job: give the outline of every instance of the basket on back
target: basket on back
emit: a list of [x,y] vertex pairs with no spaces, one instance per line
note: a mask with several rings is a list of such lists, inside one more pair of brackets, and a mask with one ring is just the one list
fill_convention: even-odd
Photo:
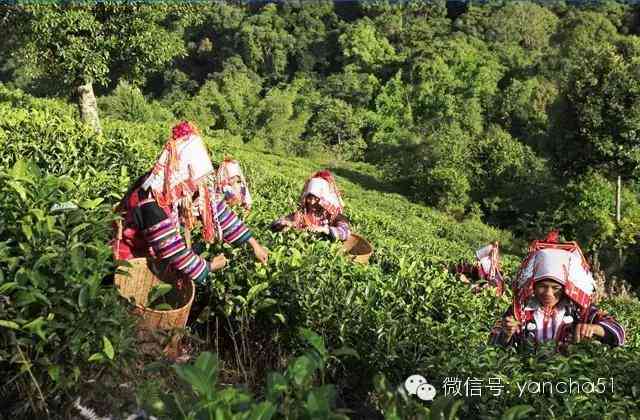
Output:
[[129,300],[134,299],[136,306],[134,312],[141,317],[139,324],[140,328],[148,330],[185,328],[195,293],[195,284],[191,281],[183,281],[180,288],[176,287],[176,274],[163,274],[162,280],[167,283],[172,284],[173,288],[170,295],[177,307],[176,309],[161,311],[146,307],[149,293],[153,287],[162,281],[149,268],[150,262],[145,258],[136,258],[128,261],[131,267],[118,267],[123,272],[115,275],[114,282],[121,295]]
[[369,242],[364,238],[357,234],[352,233],[347,240],[343,242],[343,247],[346,253],[356,262],[363,264],[368,264],[369,259],[373,252],[373,248]]

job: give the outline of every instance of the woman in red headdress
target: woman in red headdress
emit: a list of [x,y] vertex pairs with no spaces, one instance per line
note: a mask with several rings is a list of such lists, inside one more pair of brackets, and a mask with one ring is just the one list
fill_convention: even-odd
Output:
[[463,262],[456,265],[454,269],[455,273],[459,275],[461,281],[468,284],[475,283],[472,288],[475,293],[487,287],[491,287],[495,288],[497,296],[502,296],[504,289],[504,279],[500,267],[499,244],[497,240],[476,251],[476,260],[474,264]]
[[351,233],[348,220],[343,214],[343,202],[333,176],[329,170],[322,170],[313,174],[306,182],[300,197],[298,210],[273,222],[271,228],[275,231],[280,231],[292,228],[326,234],[332,238],[344,241],[348,239]]
[[185,241],[181,233],[181,229],[191,230],[197,221],[201,223],[203,238],[208,242],[221,240],[236,246],[247,243],[253,248],[256,258],[265,264],[267,260],[267,252],[253,237],[249,229],[226,205],[223,199],[217,197],[214,170],[206,147],[195,126],[189,122],[183,121],[173,127],[171,136],[152,170],[136,181],[117,208],[123,219],[123,224],[112,244],[116,259],[127,260],[136,257],[154,257],[169,264],[175,271],[194,281],[198,285],[205,284],[209,272],[222,268],[227,263],[222,253],[209,262],[197,255]]
[[557,233],[548,236],[544,241],[534,241],[529,249],[529,253],[522,264],[514,285],[514,302],[492,330],[490,339],[493,344],[518,347],[533,346],[546,342],[555,342],[559,349],[563,350],[571,342],[595,339],[611,346],[619,346],[624,344],[625,336],[624,328],[611,316],[600,310],[591,303],[594,287],[594,282],[589,266],[576,242],[559,243]]

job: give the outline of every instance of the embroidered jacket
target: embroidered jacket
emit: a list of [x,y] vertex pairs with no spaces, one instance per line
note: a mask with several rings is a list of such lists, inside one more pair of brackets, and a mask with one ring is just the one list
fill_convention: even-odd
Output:
[[[158,205],[154,199],[141,200],[137,188],[124,201],[124,227],[121,238],[116,238],[113,245],[116,258],[124,260],[139,257],[154,256],[167,263],[177,272],[183,274],[198,284],[204,284],[209,272],[209,265],[206,261],[187,246],[180,232],[177,214],[169,213]],[[226,242],[235,246],[243,244],[252,237],[251,232],[237,215],[227,207],[223,200],[219,200],[215,205],[215,215],[222,231],[222,239]]]
[[[625,332],[622,326],[611,316],[592,305],[582,314],[579,307],[573,302],[563,299],[554,309],[553,314],[545,316],[543,310],[536,299],[532,299],[524,310],[524,318],[519,328],[508,341],[499,319],[490,336],[490,342],[495,345],[520,348],[537,345],[544,342],[555,341],[560,350],[566,349],[567,345],[573,341],[575,328],[578,323],[594,324],[599,325],[604,329],[605,333],[604,337],[595,337],[600,341],[613,347],[623,345],[625,340]],[[502,317],[514,316],[513,306],[511,306]]]
[[[313,224],[317,226],[327,226],[329,229],[329,236],[334,240],[346,241],[349,237],[351,232],[348,220],[341,214],[334,218],[331,224],[328,219],[324,218],[324,219]],[[284,222],[292,222],[296,224],[295,228],[303,229],[304,225],[299,222],[301,218],[301,212],[294,212],[275,221],[271,225],[271,229],[275,231],[281,231],[286,226]]]

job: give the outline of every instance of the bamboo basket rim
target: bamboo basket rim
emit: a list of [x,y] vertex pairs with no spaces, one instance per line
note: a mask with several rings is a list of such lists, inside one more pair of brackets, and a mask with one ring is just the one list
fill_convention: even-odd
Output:
[[[368,260],[371,255],[373,255],[374,249],[370,242],[360,234],[352,232],[345,242],[343,242],[343,249],[346,254],[350,257],[355,260],[363,259],[364,258]],[[350,252],[353,247],[347,249],[345,246],[346,243],[351,242],[352,237],[354,239],[353,246],[359,242],[365,244],[368,248],[368,252],[360,254],[353,254]]]
[[350,240],[348,239],[355,238],[357,242],[358,241],[364,243],[368,246],[371,251],[373,251],[373,247],[369,241],[363,236],[357,233],[350,233],[350,235],[344,243],[348,242]]
[[[184,311],[185,307],[189,306],[192,304],[195,297],[195,284],[192,279],[188,279],[191,287],[191,292],[187,301],[178,308],[176,308],[169,310],[156,310],[138,303],[135,303],[135,308],[140,309],[146,312],[157,314],[164,314],[162,315],[172,314]],[[136,257],[126,261],[132,265],[141,265],[143,262],[148,270],[148,259],[145,257]],[[116,283],[116,288],[119,294],[130,303],[132,303],[131,298],[123,295]],[[116,274],[115,277],[118,278],[118,277],[128,279],[132,278],[126,273]],[[158,277],[155,272],[153,276]],[[175,283],[171,285],[175,288]],[[183,279],[184,282],[187,279]]]

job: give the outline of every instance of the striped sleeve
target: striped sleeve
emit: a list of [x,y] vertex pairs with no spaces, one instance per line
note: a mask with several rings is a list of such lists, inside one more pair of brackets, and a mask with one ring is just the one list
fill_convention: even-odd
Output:
[[249,240],[252,236],[251,232],[244,223],[226,204],[223,200],[219,200],[216,206],[216,215],[222,231],[223,240],[232,245],[237,246],[242,244]]
[[334,226],[330,226],[329,229],[330,236],[334,239],[337,239],[342,241],[346,241],[350,235],[350,228],[348,222],[345,220],[339,220],[335,222]]
[[605,336],[600,340],[604,343],[613,346],[622,346],[625,341],[625,331],[621,324],[610,315],[604,312],[599,310],[593,305],[590,310],[590,315],[591,323],[599,325],[605,330]]
[[169,217],[144,230],[144,235],[147,242],[153,249],[157,257],[164,261],[169,262],[173,269],[189,278],[199,285],[203,285],[205,282],[209,273],[209,265],[203,258],[193,252],[193,250],[187,246],[179,231]]

